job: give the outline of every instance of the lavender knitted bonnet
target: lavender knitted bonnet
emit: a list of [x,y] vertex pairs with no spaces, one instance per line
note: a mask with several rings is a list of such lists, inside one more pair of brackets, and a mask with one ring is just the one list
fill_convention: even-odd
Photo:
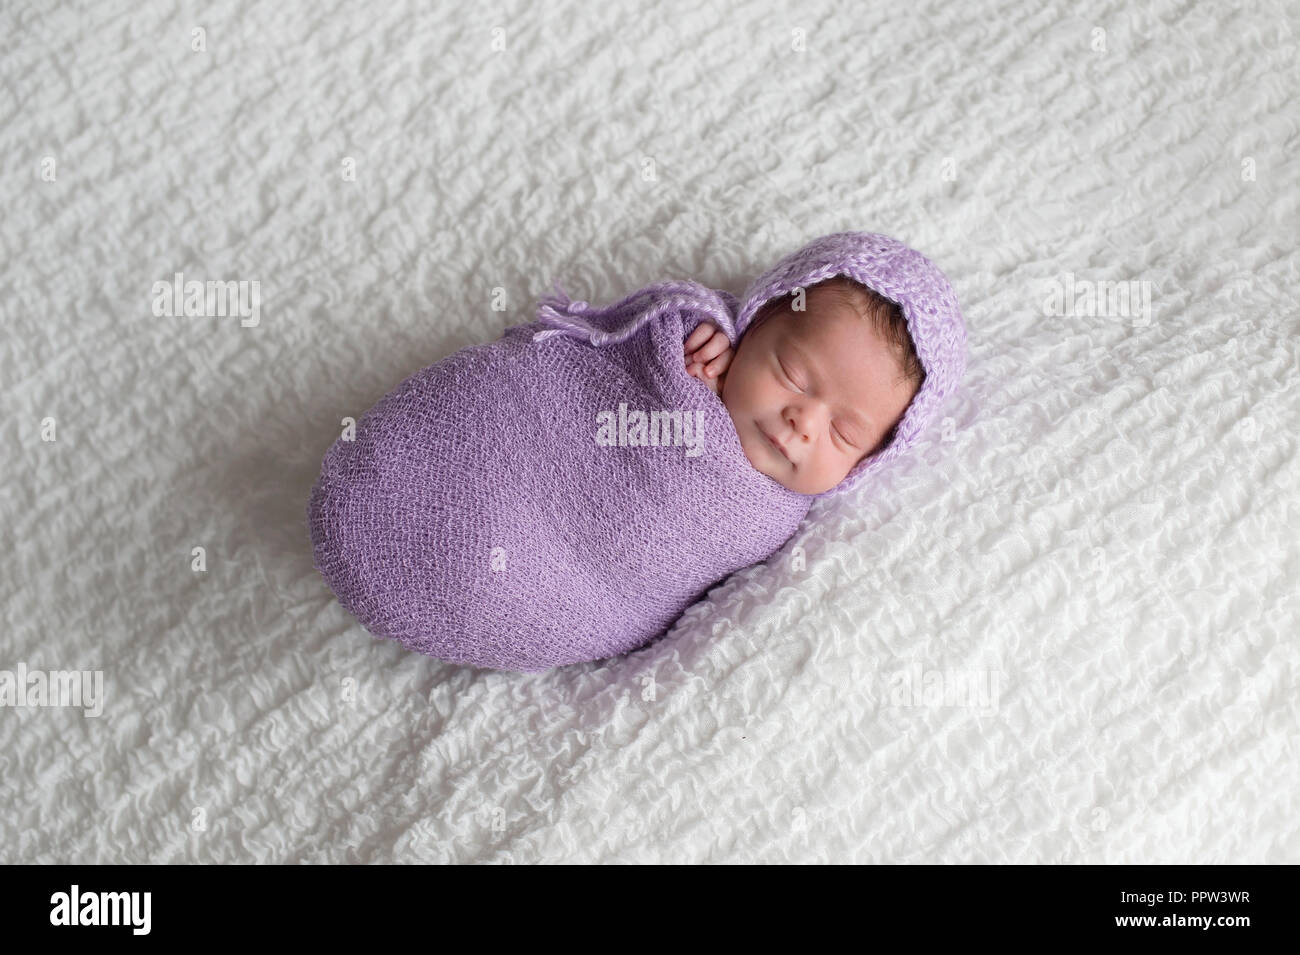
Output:
[[966,330],[955,292],[941,270],[923,255],[888,235],[864,232],[842,232],[819,237],[780,261],[750,284],[735,322],[733,346],[764,303],[837,275],[847,276],[900,306],[921,363],[926,372],[925,381],[908,406],[891,443],[858,463],[838,485],[814,497],[821,498],[853,490],[870,474],[904,453],[931,424],[944,400],[956,388],[966,369]]

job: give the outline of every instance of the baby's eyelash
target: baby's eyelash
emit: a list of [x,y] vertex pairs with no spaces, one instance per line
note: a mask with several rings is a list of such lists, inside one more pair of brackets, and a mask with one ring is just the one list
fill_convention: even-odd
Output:
[[777,360],[782,374],[794,389],[801,392],[802,390],[790,375],[779,357],[778,356]]

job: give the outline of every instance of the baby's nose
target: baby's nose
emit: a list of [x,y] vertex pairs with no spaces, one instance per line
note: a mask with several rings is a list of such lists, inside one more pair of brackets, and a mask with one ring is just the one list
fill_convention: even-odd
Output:
[[811,408],[791,406],[787,409],[786,418],[794,431],[796,440],[808,442],[817,428],[819,419],[818,412]]
[[793,429],[796,439],[804,441],[808,440],[808,428],[807,426],[809,417],[808,412],[792,408],[787,411],[787,421]]

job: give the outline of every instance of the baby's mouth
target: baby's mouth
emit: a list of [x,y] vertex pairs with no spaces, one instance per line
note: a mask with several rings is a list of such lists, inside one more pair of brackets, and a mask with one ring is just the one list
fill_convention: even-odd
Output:
[[790,459],[783,446],[768,434],[760,426],[759,430],[767,442],[779,452],[788,462],[793,463]]

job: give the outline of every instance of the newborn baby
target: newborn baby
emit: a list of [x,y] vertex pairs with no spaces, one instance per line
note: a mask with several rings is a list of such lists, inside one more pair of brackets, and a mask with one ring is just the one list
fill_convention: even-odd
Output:
[[496,342],[468,347],[408,377],[357,421],[355,437],[339,437],[325,455],[307,512],[316,565],[341,602],[371,633],[449,663],[528,672],[622,655],[664,635],[684,610],[733,573],[767,559],[794,535],[814,499],[851,492],[917,441],[965,370],[965,329],[953,289],[935,264],[892,237],[847,231],[817,238],[760,275],[741,298],[691,282],[661,282],[601,309],[558,293],[540,300],[536,322],[509,327]]
[[725,334],[708,321],[698,325],[683,345],[688,372],[706,383],[724,401],[749,461],[759,471],[792,490],[813,496],[835,487],[864,458],[889,442],[909,403],[926,378],[899,307],[852,280],[837,275],[808,289],[798,311],[788,297],[767,302],[744,335],[738,354]]

